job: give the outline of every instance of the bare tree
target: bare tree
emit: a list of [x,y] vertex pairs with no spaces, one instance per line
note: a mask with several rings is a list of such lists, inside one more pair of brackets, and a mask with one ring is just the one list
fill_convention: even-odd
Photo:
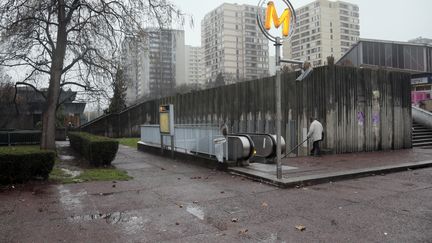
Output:
[[[118,52],[121,41],[125,36],[133,35],[146,26],[157,24],[161,27],[170,25],[174,18],[184,21],[183,14],[166,0],[11,0],[1,0],[0,5],[0,65],[10,67],[18,67],[26,74],[21,81],[25,84],[45,79],[49,82],[48,91],[46,97],[46,109],[43,116],[43,129],[41,148],[46,149],[55,149],[55,128],[56,112],[61,88],[66,85],[77,84],[88,89],[101,90],[108,86],[114,76],[113,71],[117,63]],[[74,82],[68,82],[71,78]]]

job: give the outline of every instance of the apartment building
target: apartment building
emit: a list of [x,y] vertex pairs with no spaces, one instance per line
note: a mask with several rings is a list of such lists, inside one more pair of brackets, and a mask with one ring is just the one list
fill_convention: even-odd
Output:
[[269,72],[269,43],[260,30],[256,22],[258,6],[249,5],[242,5],[225,3],[207,14],[201,22],[202,36],[202,44],[205,68],[205,82],[214,82],[219,73],[223,74],[225,83],[232,83],[244,80],[249,80],[267,76]]
[[127,93],[126,97],[128,105],[136,103],[137,100],[149,97],[162,97],[170,95],[174,92],[176,85],[180,85],[185,83],[185,42],[183,30],[171,30],[147,29],[141,33],[139,38],[129,38],[124,41],[122,48],[122,63],[127,81]]
[[185,51],[185,56],[186,74],[185,72],[186,77],[185,80],[186,84],[191,85],[198,87],[204,85],[204,79],[205,81],[204,74],[204,63],[202,49],[201,47],[195,47],[187,45],[186,44]]
[[285,58],[311,62],[313,66],[327,65],[327,56],[332,56],[337,60],[341,57],[359,40],[360,32],[359,9],[357,5],[341,1],[318,0],[305,6],[296,9],[297,19],[297,25],[295,33],[289,42],[284,43],[283,53]]

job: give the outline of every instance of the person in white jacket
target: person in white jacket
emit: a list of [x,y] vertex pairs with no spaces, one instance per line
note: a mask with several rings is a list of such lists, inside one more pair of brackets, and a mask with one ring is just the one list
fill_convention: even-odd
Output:
[[319,142],[323,140],[323,127],[321,123],[317,120],[312,118],[310,120],[311,123],[307,137],[313,142],[313,148],[311,151],[311,155],[316,156],[320,156],[320,147]]

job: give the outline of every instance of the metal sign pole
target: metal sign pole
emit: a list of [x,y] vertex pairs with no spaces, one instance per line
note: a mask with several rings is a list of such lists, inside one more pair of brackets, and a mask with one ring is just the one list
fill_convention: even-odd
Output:
[[[275,95],[276,103],[276,130],[277,144],[276,155],[277,169],[276,173],[278,179],[282,179],[281,147],[281,122],[282,118],[281,105],[281,70],[280,65],[283,60],[281,60],[281,51],[282,41],[281,37],[272,35],[269,31],[271,27],[272,20],[275,28],[279,28],[281,22],[283,26],[282,36],[286,37],[286,41],[290,39],[295,30],[296,22],[296,15],[295,10],[289,0],[282,0],[286,7],[283,14],[279,17],[275,8],[273,1],[260,0],[258,4],[257,22],[260,29],[266,38],[273,42],[275,47],[276,65]],[[263,6],[267,3],[267,8]],[[262,9],[266,9],[266,11],[262,11]],[[263,21],[265,18],[265,24]]]
[[281,40],[278,36],[274,45],[275,46],[276,66],[276,79],[275,83],[276,113],[276,125],[277,147],[276,151],[277,155],[277,169],[276,173],[277,175],[277,179],[282,179],[282,174],[281,151],[281,122],[282,118],[281,109],[281,78],[280,61],[281,57],[280,54],[280,50],[282,45]]

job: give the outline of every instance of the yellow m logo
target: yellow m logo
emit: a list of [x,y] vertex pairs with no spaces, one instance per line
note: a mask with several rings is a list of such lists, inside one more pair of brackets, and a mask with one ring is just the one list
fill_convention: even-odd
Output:
[[290,29],[291,13],[290,9],[286,8],[279,19],[278,15],[273,1],[269,1],[267,5],[266,15],[265,20],[265,29],[270,31],[271,27],[271,22],[273,21],[275,27],[278,28],[283,24],[283,28],[282,33],[284,37],[288,37]]

